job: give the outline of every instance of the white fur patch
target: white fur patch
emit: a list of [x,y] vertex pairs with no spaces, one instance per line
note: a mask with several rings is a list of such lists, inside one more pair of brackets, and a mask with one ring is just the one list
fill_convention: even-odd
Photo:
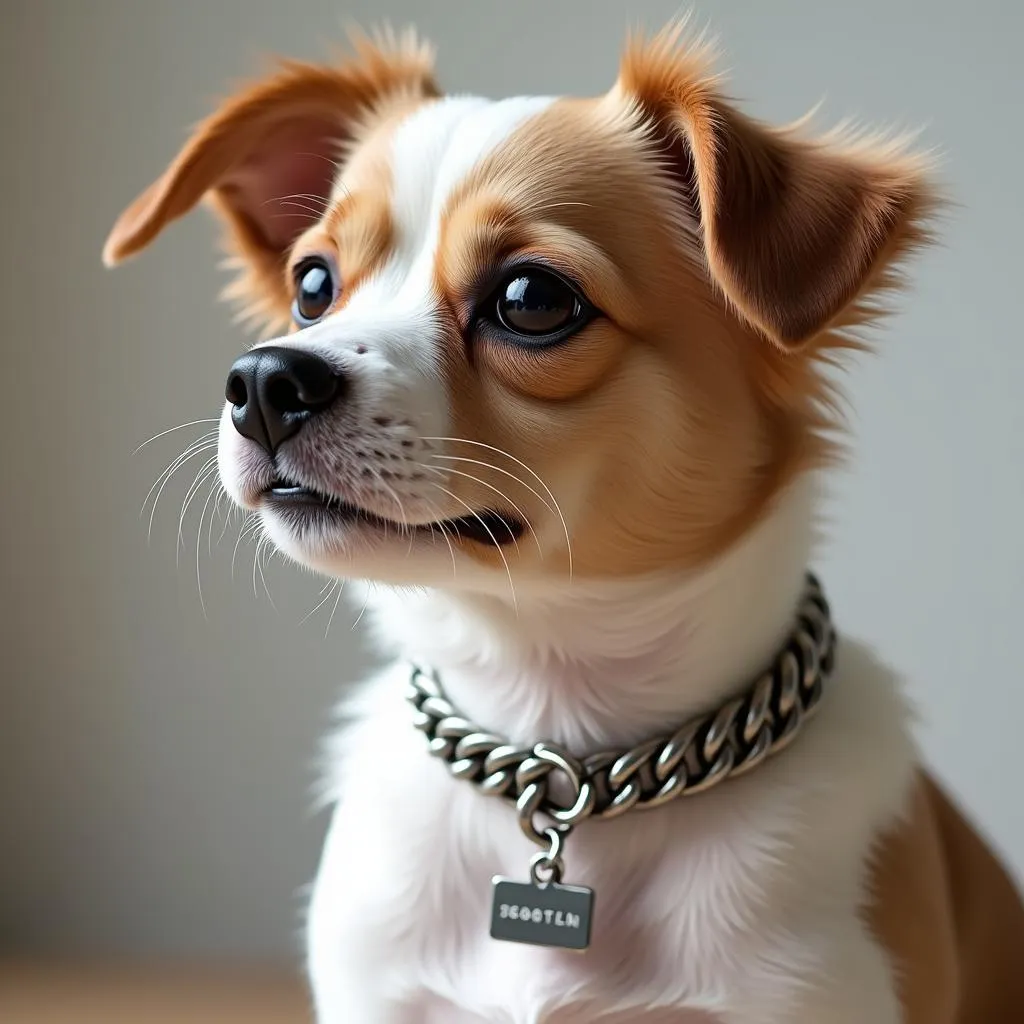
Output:
[[[732,1022],[743,1024],[899,1023],[899,1011],[888,962],[861,922],[865,857],[875,836],[901,812],[916,762],[904,705],[891,672],[859,645],[842,639],[835,673],[817,718],[785,754],[711,793],[610,822],[587,822],[568,837],[565,880],[590,886],[597,892],[593,945],[585,956],[499,943],[487,937],[491,876],[525,877],[532,848],[507,805],[481,795],[429,757],[402,697],[406,668],[398,664],[370,683],[350,709],[356,721],[338,740],[333,767],[337,807],[310,910],[310,969],[322,1023],[352,1020],[533,1024]],[[814,530],[815,488],[806,480],[784,497],[764,522],[713,567],[688,579],[668,577],[534,595],[526,622],[489,597],[445,598],[387,591],[374,598],[377,628],[390,644],[437,665],[454,700],[473,720],[524,741],[553,737],[581,753],[609,744],[625,744],[667,729],[733,690],[770,660],[791,621]]]
[[[401,523],[429,522],[462,514],[462,508],[440,510],[443,491],[427,482],[416,463],[426,461],[436,446],[430,439],[450,434],[447,389],[440,362],[442,335],[433,271],[443,215],[450,196],[471,170],[527,120],[544,111],[553,100],[541,98],[510,99],[497,102],[474,98],[450,98],[423,106],[398,126],[391,141],[393,250],[382,269],[362,283],[338,312],[299,333],[264,343],[312,350],[333,364],[349,380],[347,400],[330,411],[329,429],[310,429],[277,453],[276,473],[268,468],[269,461],[232,428],[228,406],[222,416],[219,453],[221,477],[231,498],[251,506],[254,495],[277,474],[322,491],[340,492],[347,500]],[[436,537],[387,552],[379,546],[361,552],[372,556],[372,565],[360,563],[361,551],[346,547],[339,563],[333,539],[301,538],[271,514],[263,514],[266,531],[280,551],[329,572],[388,578],[390,568],[407,581],[444,579],[447,561],[457,555]],[[383,468],[376,454],[385,450],[390,462]],[[462,579],[475,567],[466,565]]]

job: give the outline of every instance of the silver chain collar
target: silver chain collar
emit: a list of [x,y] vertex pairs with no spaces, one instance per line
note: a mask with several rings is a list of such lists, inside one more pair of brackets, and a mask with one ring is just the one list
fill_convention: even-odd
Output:
[[[579,759],[554,743],[542,742],[528,748],[514,746],[463,718],[446,697],[436,674],[413,666],[407,696],[414,709],[414,725],[428,737],[430,753],[445,762],[453,776],[474,783],[481,792],[502,797],[515,804],[523,834],[549,851],[537,856],[557,882],[561,872],[560,843],[556,839],[587,818],[612,819],[630,810],[658,807],[677,798],[701,793],[743,774],[787,747],[820,703],[824,682],[832,670],[836,638],[828,604],[817,579],[809,573],[792,634],[770,668],[744,693],[713,712],[690,721],[668,736],[661,736],[625,750],[603,752]],[[549,782],[554,772],[561,772],[568,782],[573,801],[567,806],[549,797]],[[535,819],[539,814],[556,823],[554,827],[538,827]]]

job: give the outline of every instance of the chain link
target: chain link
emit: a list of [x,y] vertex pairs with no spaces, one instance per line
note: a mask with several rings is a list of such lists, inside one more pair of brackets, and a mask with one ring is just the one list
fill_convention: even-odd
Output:
[[[414,709],[414,724],[427,736],[430,753],[445,762],[453,776],[473,782],[482,792],[515,802],[523,832],[540,846],[551,846],[551,829],[535,824],[539,815],[553,821],[562,835],[586,818],[610,819],[633,809],[654,808],[682,796],[705,792],[729,778],[738,777],[787,746],[820,703],[824,682],[832,671],[836,639],[829,608],[817,578],[808,574],[793,633],[770,667],[748,690],[716,711],[690,721],[670,735],[652,739],[627,750],[598,753],[580,760],[553,743],[541,742],[527,749],[508,744],[504,738],[482,730],[461,716],[445,695],[437,675],[413,666],[407,696]],[[557,803],[548,791],[556,774],[568,780],[569,802]]]

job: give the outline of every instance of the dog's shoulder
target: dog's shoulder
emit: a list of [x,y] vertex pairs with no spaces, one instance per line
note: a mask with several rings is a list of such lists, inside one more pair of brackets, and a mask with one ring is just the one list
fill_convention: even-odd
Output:
[[933,777],[921,771],[915,781],[905,816],[881,838],[872,858],[868,915],[872,930],[890,953],[909,1024],[967,1024],[975,1021],[1004,1024],[1019,1020],[1024,1004],[1024,904],[1002,864]]

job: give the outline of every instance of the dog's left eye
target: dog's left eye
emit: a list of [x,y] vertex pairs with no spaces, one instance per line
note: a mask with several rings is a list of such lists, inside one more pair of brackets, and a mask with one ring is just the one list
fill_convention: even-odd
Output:
[[563,340],[588,321],[592,315],[591,307],[574,286],[552,271],[536,267],[522,267],[505,277],[480,311],[482,321],[517,343],[531,345],[547,345]]
[[295,293],[292,312],[294,320],[299,327],[309,326],[322,318],[329,310],[335,301],[337,290],[334,272],[329,262],[321,257],[312,257],[301,262],[294,271]]

